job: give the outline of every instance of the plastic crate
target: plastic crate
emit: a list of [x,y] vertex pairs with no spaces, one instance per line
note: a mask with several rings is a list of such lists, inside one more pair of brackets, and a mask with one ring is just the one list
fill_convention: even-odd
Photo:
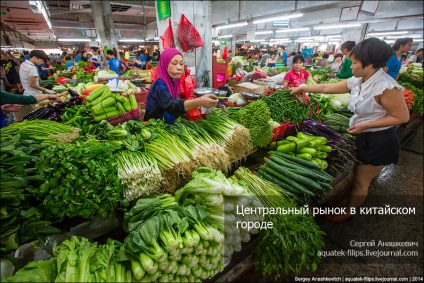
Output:
[[141,107],[145,108],[148,94],[148,90],[144,90],[144,91],[136,93],[134,93],[137,102]]
[[141,118],[140,106],[139,108],[130,111],[118,116],[107,120],[111,125],[116,126],[121,123],[123,123],[130,120],[134,120],[140,118]]
[[288,122],[287,122],[273,129],[273,135],[271,141],[274,142],[281,138],[283,138],[286,132],[286,130],[290,123]]

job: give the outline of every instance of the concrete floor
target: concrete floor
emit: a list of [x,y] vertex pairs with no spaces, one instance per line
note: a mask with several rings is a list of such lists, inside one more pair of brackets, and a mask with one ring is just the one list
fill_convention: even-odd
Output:
[[[398,165],[386,166],[370,186],[369,195],[365,202],[363,207],[401,207],[412,207],[416,208],[416,214],[396,215],[355,215],[350,221],[343,223],[332,223],[320,216],[316,218],[316,222],[326,234],[324,251],[346,251],[346,256],[329,256],[324,258],[315,272],[306,271],[296,275],[283,275],[277,282],[299,282],[301,277],[312,280],[312,277],[343,277],[346,282],[348,278],[359,277],[409,277],[407,282],[411,282],[414,276],[421,276],[414,281],[422,282],[423,270],[423,157],[422,153],[423,137],[423,124],[421,123],[415,130],[415,135],[403,142]],[[418,255],[410,256],[403,256],[385,255],[378,257],[374,255],[360,256],[347,255],[349,250],[366,253],[378,251],[383,252],[399,250],[418,253]],[[274,278],[265,278],[257,271],[252,269],[238,278],[237,282],[272,282]],[[419,246],[405,247],[390,247],[378,246],[378,241],[387,242],[416,242]],[[355,246],[355,242],[370,242],[375,241],[376,245],[369,247],[361,247]]]

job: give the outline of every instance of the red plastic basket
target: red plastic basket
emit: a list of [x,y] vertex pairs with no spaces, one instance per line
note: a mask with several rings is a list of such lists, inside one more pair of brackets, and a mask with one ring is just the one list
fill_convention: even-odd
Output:
[[287,126],[291,123],[287,122],[284,124],[280,125],[280,126],[273,129],[273,133],[272,140],[270,141],[274,142],[278,140],[280,138],[284,137],[287,127]]
[[136,93],[134,93],[137,103],[143,107],[144,108],[145,108],[148,94],[148,90],[144,90],[144,91]]
[[140,118],[141,118],[140,107],[137,107],[139,108],[130,111],[118,116],[107,120],[111,125],[116,126],[121,123],[123,123],[130,120],[134,120]]

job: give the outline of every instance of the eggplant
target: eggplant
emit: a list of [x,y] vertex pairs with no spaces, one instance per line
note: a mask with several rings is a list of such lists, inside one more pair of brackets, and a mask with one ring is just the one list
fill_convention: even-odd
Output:
[[68,91],[68,92],[71,96],[72,97],[79,97],[79,94],[73,90],[69,88]]

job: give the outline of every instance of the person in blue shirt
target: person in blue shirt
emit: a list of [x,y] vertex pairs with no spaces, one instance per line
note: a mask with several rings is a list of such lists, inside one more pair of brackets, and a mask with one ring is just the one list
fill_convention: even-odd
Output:
[[71,57],[71,55],[70,57],[69,55],[65,57],[66,62],[65,69],[68,70],[68,68],[74,66],[75,64]]
[[22,62],[23,62],[30,59],[29,52],[30,51],[23,51],[24,58],[23,56]]
[[78,63],[81,59],[82,61],[82,56],[81,51],[77,51],[76,54],[75,58],[75,62]]
[[158,63],[157,72],[159,77],[155,80],[149,90],[146,103],[146,110],[144,120],[147,121],[150,119],[164,119],[167,124],[173,124],[179,116],[190,110],[201,106],[207,108],[216,107],[218,103],[218,100],[216,96],[212,94],[207,94],[194,99],[184,100],[180,99],[181,88],[181,84],[180,80],[181,76],[184,71],[184,63],[182,55],[180,51],[174,48],[168,48],[161,54],[161,58]]
[[141,49],[138,56],[138,59],[141,63],[141,67],[143,67],[147,62],[148,55],[146,54],[144,49]]
[[[109,59],[107,63],[108,63],[109,67],[109,69],[113,71],[117,74],[120,74],[120,68],[122,64],[122,62],[116,58],[115,57],[112,50],[108,50],[107,53]],[[124,65],[122,69],[121,69],[124,74],[126,70],[125,66]]]
[[46,61],[45,59],[44,62],[39,65],[37,65],[38,70],[39,74],[41,80],[47,80],[48,78],[49,70],[53,69],[53,67],[51,67],[47,66]]
[[288,55],[284,47],[283,50],[281,58],[285,66],[286,64],[287,66],[287,59]]
[[387,62],[385,67],[383,69],[384,71],[396,80],[398,79],[399,73],[402,64],[401,57],[402,53],[406,53],[410,50],[413,43],[413,38],[405,37],[407,38],[400,38],[396,40],[392,47],[393,51],[393,54]]

